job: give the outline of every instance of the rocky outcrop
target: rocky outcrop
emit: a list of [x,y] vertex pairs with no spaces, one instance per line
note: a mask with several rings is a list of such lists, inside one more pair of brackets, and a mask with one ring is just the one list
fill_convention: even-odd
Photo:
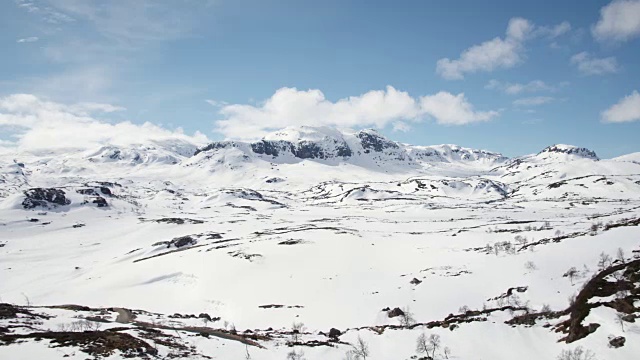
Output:
[[164,245],[168,248],[174,247],[176,248],[180,248],[197,244],[197,239],[187,235],[188,236],[177,237],[169,241],[164,241],[155,243],[151,246],[160,246]]
[[71,201],[65,197],[66,194],[63,190],[54,188],[35,188],[24,191],[25,199],[23,200],[22,205],[25,209],[32,209],[38,207],[48,208],[52,207],[69,205]]
[[597,160],[599,159],[595,152],[586,148],[560,144],[556,144],[548,147],[542,150],[538,155],[547,154],[554,154],[552,153],[561,154],[574,155],[579,157],[592,159]]
[[609,341],[609,346],[613,348],[619,348],[625,345],[626,339],[625,337],[619,336],[617,337],[611,338]]
[[365,130],[358,132],[356,136],[360,139],[360,141],[365,153],[370,153],[371,151],[380,152],[386,149],[398,149],[399,145],[396,143],[388,140],[375,131],[371,130]]

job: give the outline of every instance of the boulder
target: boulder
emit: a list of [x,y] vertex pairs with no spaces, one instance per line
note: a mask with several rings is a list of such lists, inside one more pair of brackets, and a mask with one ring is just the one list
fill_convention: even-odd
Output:
[[340,337],[342,335],[341,331],[335,328],[331,328],[328,334],[328,337],[331,338],[336,339]]
[[615,348],[619,348],[625,345],[626,339],[625,337],[619,336],[620,337],[615,337],[611,339],[610,338],[609,345],[610,347]]
[[397,307],[387,312],[389,318],[398,317],[396,316],[401,316],[405,315],[404,311]]
[[102,197],[98,196],[91,202],[97,205],[97,207],[108,207],[108,205],[107,200]]

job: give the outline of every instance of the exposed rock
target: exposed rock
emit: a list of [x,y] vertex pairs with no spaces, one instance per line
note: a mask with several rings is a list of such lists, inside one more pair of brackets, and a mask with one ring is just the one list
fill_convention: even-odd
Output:
[[328,337],[331,338],[335,339],[339,338],[342,334],[343,333],[339,330],[335,328],[331,328],[328,334]]
[[388,317],[391,318],[405,315],[404,311],[397,307],[387,312]]
[[595,152],[585,148],[582,148],[569,145],[563,145],[559,144],[557,145],[553,145],[546,148],[542,150],[539,154],[550,153],[558,153],[571,155],[575,155],[586,158],[590,158],[595,160],[599,159]]
[[125,358],[136,357],[142,357],[146,354],[151,354],[156,353],[156,350],[144,341],[126,333],[122,333],[115,331],[108,330],[104,331],[62,332],[45,331],[47,332],[37,332],[25,334],[4,334],[0,335],[0,341],[9,344],[23,341],[26,339],[47,339],[58,347],[78,347],[84,352],[97,358],[108,357],[115,354],[116,350],[120,351]]
[[634,314],[629,314],[627,315],[623,315],[621,319],[626,322],[633,323],[635,323],[635,318],[636,318]]
[[609,340],[609,346],[613,348],[619,348],[625,345],[626,339],[625,337],[619,336],[620,337],[615,337]]
[[236,143],[232,141],[220,141],[218,142],[214,142],[202,148],[199,148],[195,150],[194,155],[195,156],[202,152],[206,152],[208,151],[222,149],[238,147]]
[[219,321],[220,319],[220,317],[212,317],[208,314],[206,313],[202,313],[198,315],[198,318],[205,319],[207,320],[205,321],[212,322]]
[[285,180],[281,178],[276,177],[272,177],[265,180],[266,183],[277,183],[284,182]]
[[66,198],[66,194],[63,190],[54,188],[35,188],[24,191],[25,198],[22,203],[22,206],[26,209],[32,209],[38,207],[52,207],[68,205],[72,202]]
[[192,237],[187,235],[187,236],[178,237],[173,239],[170,241],[165,241],[154,243],[153,246],[167,245],[165,246],[168,248],[172,247],[180,248],[185,246],[189,246],[194,245],[197,243],[197,239],[192,238]]
[[372,150],[376,152],[381,152],[385,149],[391,148],[396,149],[400,147],[394,142],[388,140],[373,130],[364,130],[357,133],[357,136],[360,140],[365,153],[370,153]]
[[299,239],[291,239],[283,241],[282,241],[277,244],[279,245],[293,245],[303,243],[303,240]]
[[413,278],[410,282],[411,284],[416,285],[420,284],[422,281],[416,278]]
[[96,193],[95,189],[89,188],[87,189],[77,189],[76,192],[83,195],[98,196],[97,191]]
[[48,319],[48,316],[36,314],[25,308],[5,303],[0,303],[0,319],[12,319],[20,317],[29,318],[31,319],[40,318]]
[[97,205],[97,207],[108,207],[108,205],[107,200],[102,197],[98,196],[91,202]]
[[193,224],[200,224],[204,223],[204,221],[195,219],[183,218],[175,218],[171,217],[173,218],[164,218],[153,220],[154,221],[158,223],[176,224],[181,225],[186,223]]

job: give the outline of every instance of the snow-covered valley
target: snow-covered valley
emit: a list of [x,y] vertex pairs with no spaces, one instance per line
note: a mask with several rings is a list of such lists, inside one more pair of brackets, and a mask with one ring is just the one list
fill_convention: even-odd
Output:
[[[393,142],[370,129],[348,134],[330,128],[287,128],[254,143],[225,141],[197,145],[180,140],[86,150],[63,149],[44,153],[8,153],[0,155],[0,304],[0,359],[104,358],[327,359],[363,358],[370,359],[550,359],[579,347],[603,359],[635,359],[640,350],[640,155],[632,154],[613,159],[599,159],[592,150],[557,144],[534,154],[510,159],[493,152],[450,145],[414,146]],[[428,352],[419,352],[416,343],[424,333]]]

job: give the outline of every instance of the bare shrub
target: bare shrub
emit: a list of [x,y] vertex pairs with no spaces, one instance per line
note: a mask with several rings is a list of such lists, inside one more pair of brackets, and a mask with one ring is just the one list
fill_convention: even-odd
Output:
[[405,326],[410,326],[414,324],[415,324],[415,320],[413,316],[413,313],[411,312],[409,307],[406,307],[402,309],[402,313],[399,318],[400,324],[400,325]]
[[516,235],[514,239],[520,246],[523,246],[527,244],[528,243],[528,239],[524,236],[520,235]]
[[[435,360],[435,353],[440,347],[441,343],[440,336],[436,334],[431,334],[428,338],[424,332],[416,339],[416,352],[420,354],[426,354]],[[444,348],[446,358],[450,353],[449,348]]]
[[61,332],[75,332],[94,331],[98,331],[101,327],[102,323],[92,321],[84,320],[79,320],[66,324],[59,324],[57,329]]
[[423,334],[420,334],[416,341],[416,352],[420,354],[427,353],[428,353],[430,348],[429,345],[427,337],[425,333],[421,333]]
[[301,323],[294,322],[292,325],[292,342],[297,343],[300,339],[300,333],[304,331],[304,324],[300,322]]
[[618,312],[617,314],[616,312],[616,317],[615,321],[621,326],[621,329],[624,333],[624,325],[625,321],[624,318],[624,314]]
[[583,349],[580,345],[573,350],[574,351],[568,350],[564,350],[558,355],[557,359],[560,360],[596,360],[596,356],[592,351]]
[[598,266],[600,270],[603,270],[611,265],[612,261],[611,256],[603,252],[600,255],[599,261],[598,262]]
[[623,264],[626,263],[626,258],[624,252],[625,251],[621,248],[618,248],[616,254],[616,258],[619,262]]
[[25,305],[28,307],[32,306],[31,305],[31,302],[28,296],[24,293],[22,293],[22,295],[25,301]]
[[435,359],[435,353],[440,347],[441,342],[440,340],[440,336],[436,334],[431,334],[428,339],[428,344],[432,352],[432,358]]
[[297,351],[294,349],[287,353],[287,360],[304,360],[304,352],[301,350]]
[[575,267],[572,267],[566,271],[563,275],[563,277],[567,277],[570,279],[571,285],[575,284],[573,283],[574,279],[578,277],[579,276],[579,272],[578,271]]
[[525,269],[529,271],[533,271],[537,270],[537,267],[533,261],[527,261],[524,266],[525,266]]
[[352,349],[347,352],[347,359],[360,360],[360,359],[365,360],[370,354],[369,348],[367,343],[359,336],[358,337],[355,345],[352,345]]

